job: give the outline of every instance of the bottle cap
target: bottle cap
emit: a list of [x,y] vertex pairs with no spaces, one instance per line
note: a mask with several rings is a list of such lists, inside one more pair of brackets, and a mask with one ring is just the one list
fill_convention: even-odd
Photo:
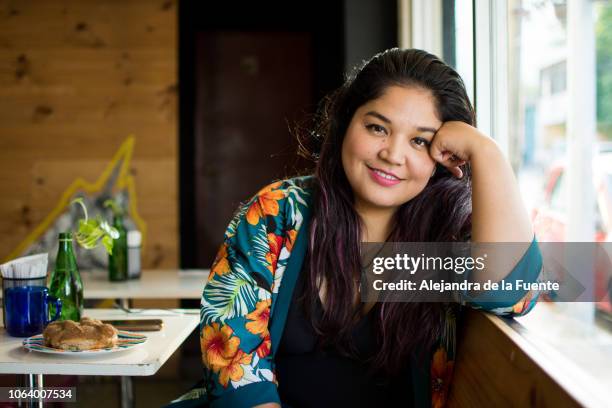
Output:
[[128,247],[137,247],[141,246],[142,240],[142,234],[137,230],[131,230],[127,232],[127,243]]

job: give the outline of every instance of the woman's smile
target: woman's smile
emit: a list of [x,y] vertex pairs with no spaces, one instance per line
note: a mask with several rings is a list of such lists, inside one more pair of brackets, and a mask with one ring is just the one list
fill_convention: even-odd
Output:
[[371,167],[366,165],[369,171],[370,175],[375,182],[383,186],[388,187],[396,185],[403,180],[399,178],[392,173],[384,171],[380,169]]

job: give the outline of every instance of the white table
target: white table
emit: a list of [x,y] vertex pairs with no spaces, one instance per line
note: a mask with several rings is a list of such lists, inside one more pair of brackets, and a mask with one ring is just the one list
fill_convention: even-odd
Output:
[[[83,282],[85,299],[110,299],[114,298],[131,299],[201,299],[202,291],[210,273],[210,269],[198,269],[182,270],[173,269],[169,270],[144,270],[140,279],[136,279],[117,282],[108,281],[108,270],[81,270],[80,274]],[[0,299],[3,293],[0,289]]]
[[87,271],[81,271],[85,299],[110,299],[114,298],[129,299],[200,299],[209,274],[209,269],[187,270],[178,270],[144,270],[140,279],[117,282],[108,281],[108,272],[103,270]]
[[[130,304],[129,300],[136,299],[201,299],[202,292],[210,271],[209,269],[194,269],[182,270],[173,269],[169,270],[143,270],[139,279],[116,282],[108,281],[108,270],[80,270],[83,283],[85,299],[118,299],[120,307],[129,308]],[[134,374],[126,372],[122,374],[107,374],[103,372],[95,371],[100,375],[121,375],[122,399],[122,407],[132,407],[131,375],[152,375],[158,368],[149,374]],[[151,369],[152,365],[139,367],[142,370]],[[124,315],[133,318],[139,318],[139,314]],[[62,374],[65,372],[44,372],[48,374]],[[189,335],[190,331],[179,341],[182,342]],[[4,354],[0,348],[0,357]],[[31,375],[29,381],[34,381]],[[130,368],[135,370],[135,365]],[[197,321],[191,329],[197,325]],[[71,371],[72,374],[80,374]],[[121,370],[128,368],[124,366]]]
[[153,310],[146,310],[140,313],[127,313],[123,311],[114,309],[86,309],[84,314],[98,319],[126,319],[158,318],[163,320],[164,324],[163,329],[158,332],[142,332],[149,338],[145,344],[132,350],[127,350],[115,353],[87,357],[52,355],[25,350],[22,346],[22,339],[9,336],[4,328],[0,329],[0,374],[25,374],[29,375],[30,386],[42,386],[42,374],[127,376],[149,376],[155,374],[159,369],[178,348],[199,323],[199,311],[195,309]]

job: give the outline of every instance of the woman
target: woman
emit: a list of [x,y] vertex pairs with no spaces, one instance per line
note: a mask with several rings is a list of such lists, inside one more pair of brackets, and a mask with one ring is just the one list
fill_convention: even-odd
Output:
[[[425,303],[360,303],[358,288],[361,265],[359,246],[361,242],[470,241],[479,242],[525,242],[527,250],[511,273],[526,280],[535,280],[541,268],[541,259],[512,170],[493,140],[476,130],[474,113],[459,75],[435,56],[419,50],[391,49],[373,57],[322,105],[315,134],[320,142],[315,175],[278,181],[262,189],[237,211],[227,230],[203,293],[201,311],[201,344],[206,375],[204,398],[212,406],[226,407],[333,406],[442,406],[446,400],[454,355],[456,305]],[[535,303],[536,293],[523,293],[511,302],[479,305],[505,315],[525,314]]]

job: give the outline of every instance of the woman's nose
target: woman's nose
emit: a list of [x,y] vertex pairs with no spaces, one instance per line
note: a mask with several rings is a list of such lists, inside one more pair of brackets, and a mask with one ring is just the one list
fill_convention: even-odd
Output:
[[391,136],[385,139],[384,143],[379,153],[379,157],[384,160],[394,165],[401,165],[405,163],[406,159],[406,153],[404,144],[396,137]]

